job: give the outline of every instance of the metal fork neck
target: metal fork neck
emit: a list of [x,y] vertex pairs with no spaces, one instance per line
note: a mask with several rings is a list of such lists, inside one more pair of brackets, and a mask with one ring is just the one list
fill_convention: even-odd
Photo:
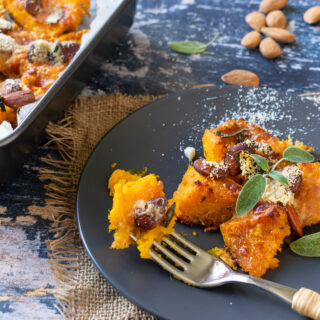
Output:
[[246,274],[235,273],[233,272],[228,278],[228,282],[240,282],[249,284],[257,286],[279,297],[286,302],[290,304],[292,303],[293,296],[297,291],[297,289],[286,286],[262,279],[246,275]]

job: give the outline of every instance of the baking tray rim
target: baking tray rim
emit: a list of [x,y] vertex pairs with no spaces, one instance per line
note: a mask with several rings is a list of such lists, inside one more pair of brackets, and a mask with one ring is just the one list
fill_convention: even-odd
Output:
[[20,137],[24,132],[37,118],[46,108],[49,103],[50,103],[76,71],[94,49],[105,34],[105,30],[112,26],[114,21],[118,18],[119,15],[132,0],[117,0],[108,2],[115,5],[109,8],[113,10],[112,11],[91,34],[90,37],[65,69],[60,73],[58,77],[49,89],[45,93],[40,100],[36,102],[32,110],[12,132],[6,136],[0,139],[0,149],[10,144]]

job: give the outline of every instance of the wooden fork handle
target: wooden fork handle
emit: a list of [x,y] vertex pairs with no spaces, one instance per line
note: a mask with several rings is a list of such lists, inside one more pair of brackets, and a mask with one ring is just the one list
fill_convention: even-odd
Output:
[[294,295],[292,301],[292,309],[303,315],[312,318],[310,319],[320,320],[320,294],[312,290],[304,288],[300,288]]

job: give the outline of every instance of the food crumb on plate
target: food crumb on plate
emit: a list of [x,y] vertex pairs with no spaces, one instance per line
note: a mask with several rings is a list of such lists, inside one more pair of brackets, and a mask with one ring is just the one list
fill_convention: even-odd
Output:
[[185,155],[190,161],[195,157],[196,153],[195,148],[193,147],[187,147],[184,149],[184,153]]

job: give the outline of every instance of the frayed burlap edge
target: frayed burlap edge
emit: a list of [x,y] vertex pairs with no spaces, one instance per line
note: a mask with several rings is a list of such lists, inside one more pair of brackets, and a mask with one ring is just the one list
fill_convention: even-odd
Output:
[[[84,97],[76,101],[74,105],[66,112],[64,118],[56,124],[50,123],[47,127],[46,131],[49,137],[48,145],[54,145],[59,151],[61,159],[55,159],[50,156],[42,159],[50,168],[43,169],[40,173],[40,179],[46,183],[45,187],[47,191],[47,204],[53,206],[55,211],[51,230],[54,234],[54,239],[46,241],[49,251],[49,261],[55,277],[59,285],[54,295],[58,303],[57,308],[65,319],[130,319],[149,320],[154,318],[129,302],[115,291],[100,274],[88,257],[80,241],[77,229],[75,214],[76,189],[81,172],[86,160],[96,144],[115,124],[127,115],[156,98],[147,96],[128,96],[119,94],[100,97]],[[90,279],[84,279],[83,272],[91,274]]]

